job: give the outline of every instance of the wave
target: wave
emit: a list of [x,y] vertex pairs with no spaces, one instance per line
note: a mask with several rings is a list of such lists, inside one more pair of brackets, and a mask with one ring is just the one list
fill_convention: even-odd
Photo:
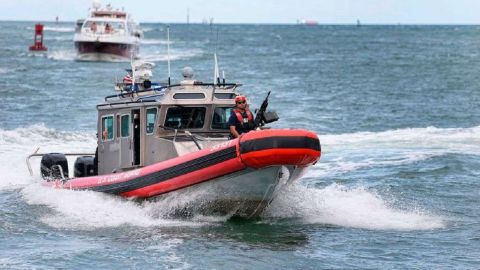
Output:
[[150,207],[126,199],[92,191],[77,191],[53,189],[36,184],[28,186],[22,190],[22,195],[28,204],[35,205],[44,205],[55,211],[41,216],[41,221],[53,227],[59,228],[80,229],[90,230],[99,228],[125,226],[124,225],[144,227],[161,226],[161,227],[182,226],[199,226],[203,223],[176,220],[159,217],[151,213]]
[[63,35],[65,36],[55,36],[53,37],[47,36],[43,38],[48,41],[48,40],[63,41],[73,41],[73,36],[67,35]]
[[362,132],[345,134],[331,135],[325,135],[321,136],[323,142],[336,148],[350,148],[354,147],[367,148],[373,144],[380,147],[387,148],[416,148],[459,152],[477,155],[480,155],[480,138],[477,133],[480,132],[480,126],[466,128],[438,128],[434,127],[420,128],[411,128],[391,130],[380,132]]
[[[34,169],[34,177],[30,176],[26,164],[26,157],[38,147],[40,147],[40,152],[94,152],[96,145],[95,133],[79,132],[62,132],[48,128],[43,124],[38,124],[28,127],[24,127],[11,130],[4,130],[0,129],[0,176],[0,190],[16,188],[33,183],[40,180],[38,169],[39,167],[39,158],[32,158],[32,165]],[[69,164],[73,166],[73,160],[69,160]]]
[[76,52],[72,50],[60,50],[56,51],[51,51],[46,54],[46,57],[49,59],[61,61],[72,61],[76,59]]
[[[96,145],[95,131],[65,132],[49,128],[42,124],[8,130],[0,129],[0,190],[12,190],[20,189],[27,203],[45,205],[56,211],[43,217],[42,221],[52,226],[96,228],[127,225],[140,226],[200,226],[206,223],[226,221],[229,217],[205,217],[197,216],[188,222],[172,220],[168,218],[170,212],[186,203],[184,197],[195,198],[195,194],[186,196],[171,194],[156,202],[139,203],[95,192],[59,190],[42,187],[38,184],[42,181],[39,172],[39,158],[32,158],[34,176],[30,176],[25,163],[25,158],[39,146],[42,153],[55,152],[81,152],[94,153]],[[267,210],[266,218],[299,218],[307,223],[330,224],[340,226],[381,230],[426,230],[442,228],[447,225],[444,219],[414,205],[394,206],[402,198],[385,198],[364,187],[350,187],[334,184],[321,188],[304,187],[300,181],[280,193]],[[380,166],[401,164],[446,153],[455,153],[480,155],[479,127],[449,129],[429,128],[395,130],[380,132],[367,132],[335,135],[331,134],[322,135],[323,157],[306,177],[321,179],[367,166]],[[74,158],[69,159],[70,171],[73,171]]]
[[[45,57],[49,59],[60,61],[74,61],[77,56],[75,50],[60,50],[56,51],[48,51],[45,53],[30,53],[29,56],[41,57]],[[196,57],[203,52],[196,50],[191,50],[183,52],[174,51],[170,53],[170,61],[178,60],[182,60],[189,59]],[[139,55],[139,58],[151,62],[163,62],[168,60],[168,55],[157,52],[153,53],[147,53]],[[129,59],[112,59],[111,62],[129,62]]]
[[165,53],[160,51],[143,53],[141,54],[140,58],[146,61],[155,62],[159,62],[168,61],[168,57],[172,61],[177,60],[181,60],[190,59],[198,56],[202,54],[202,50],[198,50],[178,51],[174,50],[170,52],[170,56],[169,56]]
[[457,154],[480,155],[480,138],[478,135],[480,131],[480,126],[466,128],[438,128],[434,127],[420,128],[412,128],[392,130],[380,132],[363,132],[343,134],[327,134],[319,136],[322,144],[322,157],[320,161],[307,176],[314,177],[326,177],[333,176],[340,173],[344,173],[366,168],[389,166],[396,166],[413,163],[434,157],[449,154]]
[[[41,185],[42,180],[39,173],[40,158],[34,157],[31,162],[34,175],[29,174],[25,161],[26,157],[38,147],[41,153],[60,152],[77,152],[94,153],[96,145],[95,133],[86,131],[68,132],[60,131],[47,127],[41,123],[27,127],[23,127],[10,130],[0,130],[0,190],[20,190],[22,196],[27,203],[33,205],[43,205],[53,210],[41,217],[41,221],[50,226],[59,228],[94,229],[102,227],[114,227],[126,225],[143,227],[160,226],[201,226],[215,222],[223,222],[230,217],[207,217],[197,216],[187,221],[168,218],[173,211],[196,197],[195,193],[184,196],[174,193],[168,195],[157,201],[147,201],[140,203],[119,197],[91,191],[75,191],[49,188]],[[68,159],[69,171],[73,172],[74,157]]]
[[53,27],[45,26],[44,29],[45,31],[60,32],[74,32],[75,29],[72,27]]
[[30,57],[37,57],[46,58],[59,61],[73,61],[75,60],[77,56],[75,51],[71,50],[59,50],[55,51],[49,50],[48,51],[42,52],[29,52],[26,54]]
[[324,224],[348,227],[376,230],[428,230],[445,228],[446,224],[442,217],[436,216],[429,213],[414,206],[404,209],[399,209],[394,207],[385,199],[381,197],[373,191],[369,191],[362,187],[352,188],[348,188],[341,185],[333,184],[322,189],[305,187],[298,184],[289,187],[281,192],[268,208],[265,216],[272,218],[301,218],[305,223],[316,224]]
[[143,44],[163,44],[165,45],[170,44],[170,45],[175,43],[173,41],[169,41],[160,39],[142,39],[141,42]]
[[145,32],[149,32],[157,29],[153,28],[150,28],[148,27],[146,28],[142,28],[142,31]]

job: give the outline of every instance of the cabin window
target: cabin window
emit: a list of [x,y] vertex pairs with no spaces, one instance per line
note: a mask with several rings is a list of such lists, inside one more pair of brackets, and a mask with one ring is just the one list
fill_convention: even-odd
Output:
[[155,128],[155,124],[157,113],[157,108],[150,108],[146,110],[146,133],[149,134],[153,134]]
[[234,99],[236,96],[236,94],[232,93],[216,93],[214,94],[215,98],[220,99]]
[[228,121],[232,113],[233,107],[216,107],[213,114],[213,118],[211,126],[212,129],[229,129],[229,126]]
[[121,116],[121,125],[120,123],[121,129],[121,137],[129,137],[130,135],[130,115],[126,114]]
[[114,129],[113,122],[114,124],[113,117],[113,116],[107,116],[102,118],[102,140],[104,141],[113,140],[114,133]]
[[202,93],[177,93],[172,97],[175,99],[205,99],[205,95]]
[[190,129],[203,128],[204,123],[206,111],[206,107],[185,107],[173,107],[168,109],[164,126],[167,127],[177,129]]

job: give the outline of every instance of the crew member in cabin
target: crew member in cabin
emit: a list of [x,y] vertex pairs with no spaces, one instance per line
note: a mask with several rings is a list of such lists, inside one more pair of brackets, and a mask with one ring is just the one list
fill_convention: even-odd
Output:
[[230,130],[232,138],[237,138],[240,134],[249,132],[255,128],[255,126],[252,112],[248,108],[246,97],[240,95],[235,98],[236,107],[233,109],[229,119]]
[[108,23],[106,23],[105,29],[105,33],[107,33],[107,34],[112,32],[113,30],[112,26]]
[[91,26],[90,27],[91,31],[95,33],[97,30],[97,26],[96,22],[92,22]]

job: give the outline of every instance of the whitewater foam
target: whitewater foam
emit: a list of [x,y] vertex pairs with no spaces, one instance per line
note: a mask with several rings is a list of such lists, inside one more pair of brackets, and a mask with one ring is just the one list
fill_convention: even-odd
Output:
[[322,189],[305,187],[298,184],[295,184],[282,191],[269,207],[264,216],[279,218],[300,218],[306,223],[335,225],[337,226],[359,228],[375,230],[426,230],[439,229],[445,227],[445,221],[440,217],[433,215],[414,207],[407,209],[397,209],[390,205],[387,200],[377,194],[362,187],[350,188],[336,184],[332,184]]
[[[42,124],[38,124],[28,127],[11,130],[0,130],[0,171],[1,175],[0,180],[0,190],[14,188],[32,183],[39,179],[39,172],[35,169],[39,167],[39,158],[32,158],[32,164],[36,178],[29,175],[26,164],[26,157],[38,147],[40,147],[40,152],[46,153],[53,152],[85,152],[90,153],[95,151],[96,141],[94,134],[83,132],[60,132],[46,127]],[[69,160],[69,164],[73,167],[73,161]]]
[[73,41],[73,36],[69,35],[65,35],[63,36],[52,36],[54,37],[47,36],[43,39],[45,40],[49,40],[62,41]]
[[145,27],[147,28],[142,28],[142,30],[145,34],[145,32],[149,32],[155,30],[155,28],[151,28]]
[[438,128],[434,127],[420,128],[413,128],[390,130],[382,132],[362,132],[345,134],[331,135],[321,135],[322,143],[336,150],[351,149],[355,149],[359,150],[371,148],[373,145],[377,148],[410,149],[424,149],[436,153],[435,150],[452,153],[462,153],[476,155],[480,155],[480,136],[478,136],[480,130],[480,126],[468,128]]
[[165,53],[166,49],[161,51],[150,52],[148,51],[142,52],[140,58],[146,61],[155,62],[161,62],[166,61],[170,58],[171,61],[176,60],[181,60],[190,59],[197,56],[202,54],[202,51],[198,50],[184,50],[186,51],[172,50],[170,52],[170,56],[169,56]]
[[51,59],[61,61],[72,61],[76,59],[76,52],[73,50],[59,50],[57,51],[49,51],[46,56],[47,56],[48,59]]
[[173,41],[169,41],[160,39],[142,39],[141,42],[143,44],[153,45],[154,44],[161,44],[165,45],[169,44],[171,45],[175,43]]
[[75,29],[72,27],[53,27],[45,26],[44,29],[45,31],[60,32],[74,32]]
[[[96,145],[95,132],[65,132],[45,127],[42,123],[12,130],[0,130],[0,190],[23,188],[22,192],[29,203],[46,205],[55,210],[55,214],[42,218],[44,222],[53,226],[111,227],[126,224],[137,226],[176,226],[177,222],[165,219],[170,211],[204,194],[192,194],[172,193],[155,202],[146,202],[141,204],[93,192],[80,192],[39,187],[40,178],[38,170],[39,159],[33,160],[34,177],[30,176],[25,164],[25,157],[40,145],[40,152],[83,152],[94,153]],[[322,135],[322,158],[305,177],[312,177],[316,181],[361,168],[377,166],[393,166],[447,153],[464,153],[476,155],[480,154],[480,141],[477,135],[480,127],[459,129],[444,129],[434,128],[397,130],[375,133],[370,132],[338,135]],[[396,208],[389,200],[364,187],[349,187],[333,184],[323,188],[304,187],[299,182],[281,193],[268,209],[266,215],[272,217],[297,217],[308,223],[317,223],[377,230],[425,230],[442,228],[446,225],[443,219],[417,207]],[[225,221],[228,217],[209,217],[195,216],[192,224],[219,222]],[[69,160],[70,171],[75,160]],[[132,216],[138,215],[138,219],[132,221]]]
[[154,217],[149,213],[149,209],[136,202],[127,200],[123,198],[91,191],[83,191],[61,190],[42,186],[38,184],[26,186],[21,192],[27,203],[37,205],[45,205],[54,211],[42,217],[41,221],[53,227],[75,229],[89,229],[124,226],[124,225],[144,227],[159,226],[198,226],[198,223],[172,220],[168,220],[160,217]]
[[336,135],[328,134],[319,136],[322,144],[322,158],[306,176],[311,177],[329,177],[344,173],[367,168],[404,165],[448,154],[480,155],[480,126],[466,128],[438,128],[434,127],[392,130],[381,132],[362,132]]

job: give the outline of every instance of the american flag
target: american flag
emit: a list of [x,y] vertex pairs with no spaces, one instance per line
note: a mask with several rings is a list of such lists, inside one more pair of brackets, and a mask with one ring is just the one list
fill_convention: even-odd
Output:
[[132,83],[132,78],[130,74],[128,74],[124,76],[123,81],[125,83]]

